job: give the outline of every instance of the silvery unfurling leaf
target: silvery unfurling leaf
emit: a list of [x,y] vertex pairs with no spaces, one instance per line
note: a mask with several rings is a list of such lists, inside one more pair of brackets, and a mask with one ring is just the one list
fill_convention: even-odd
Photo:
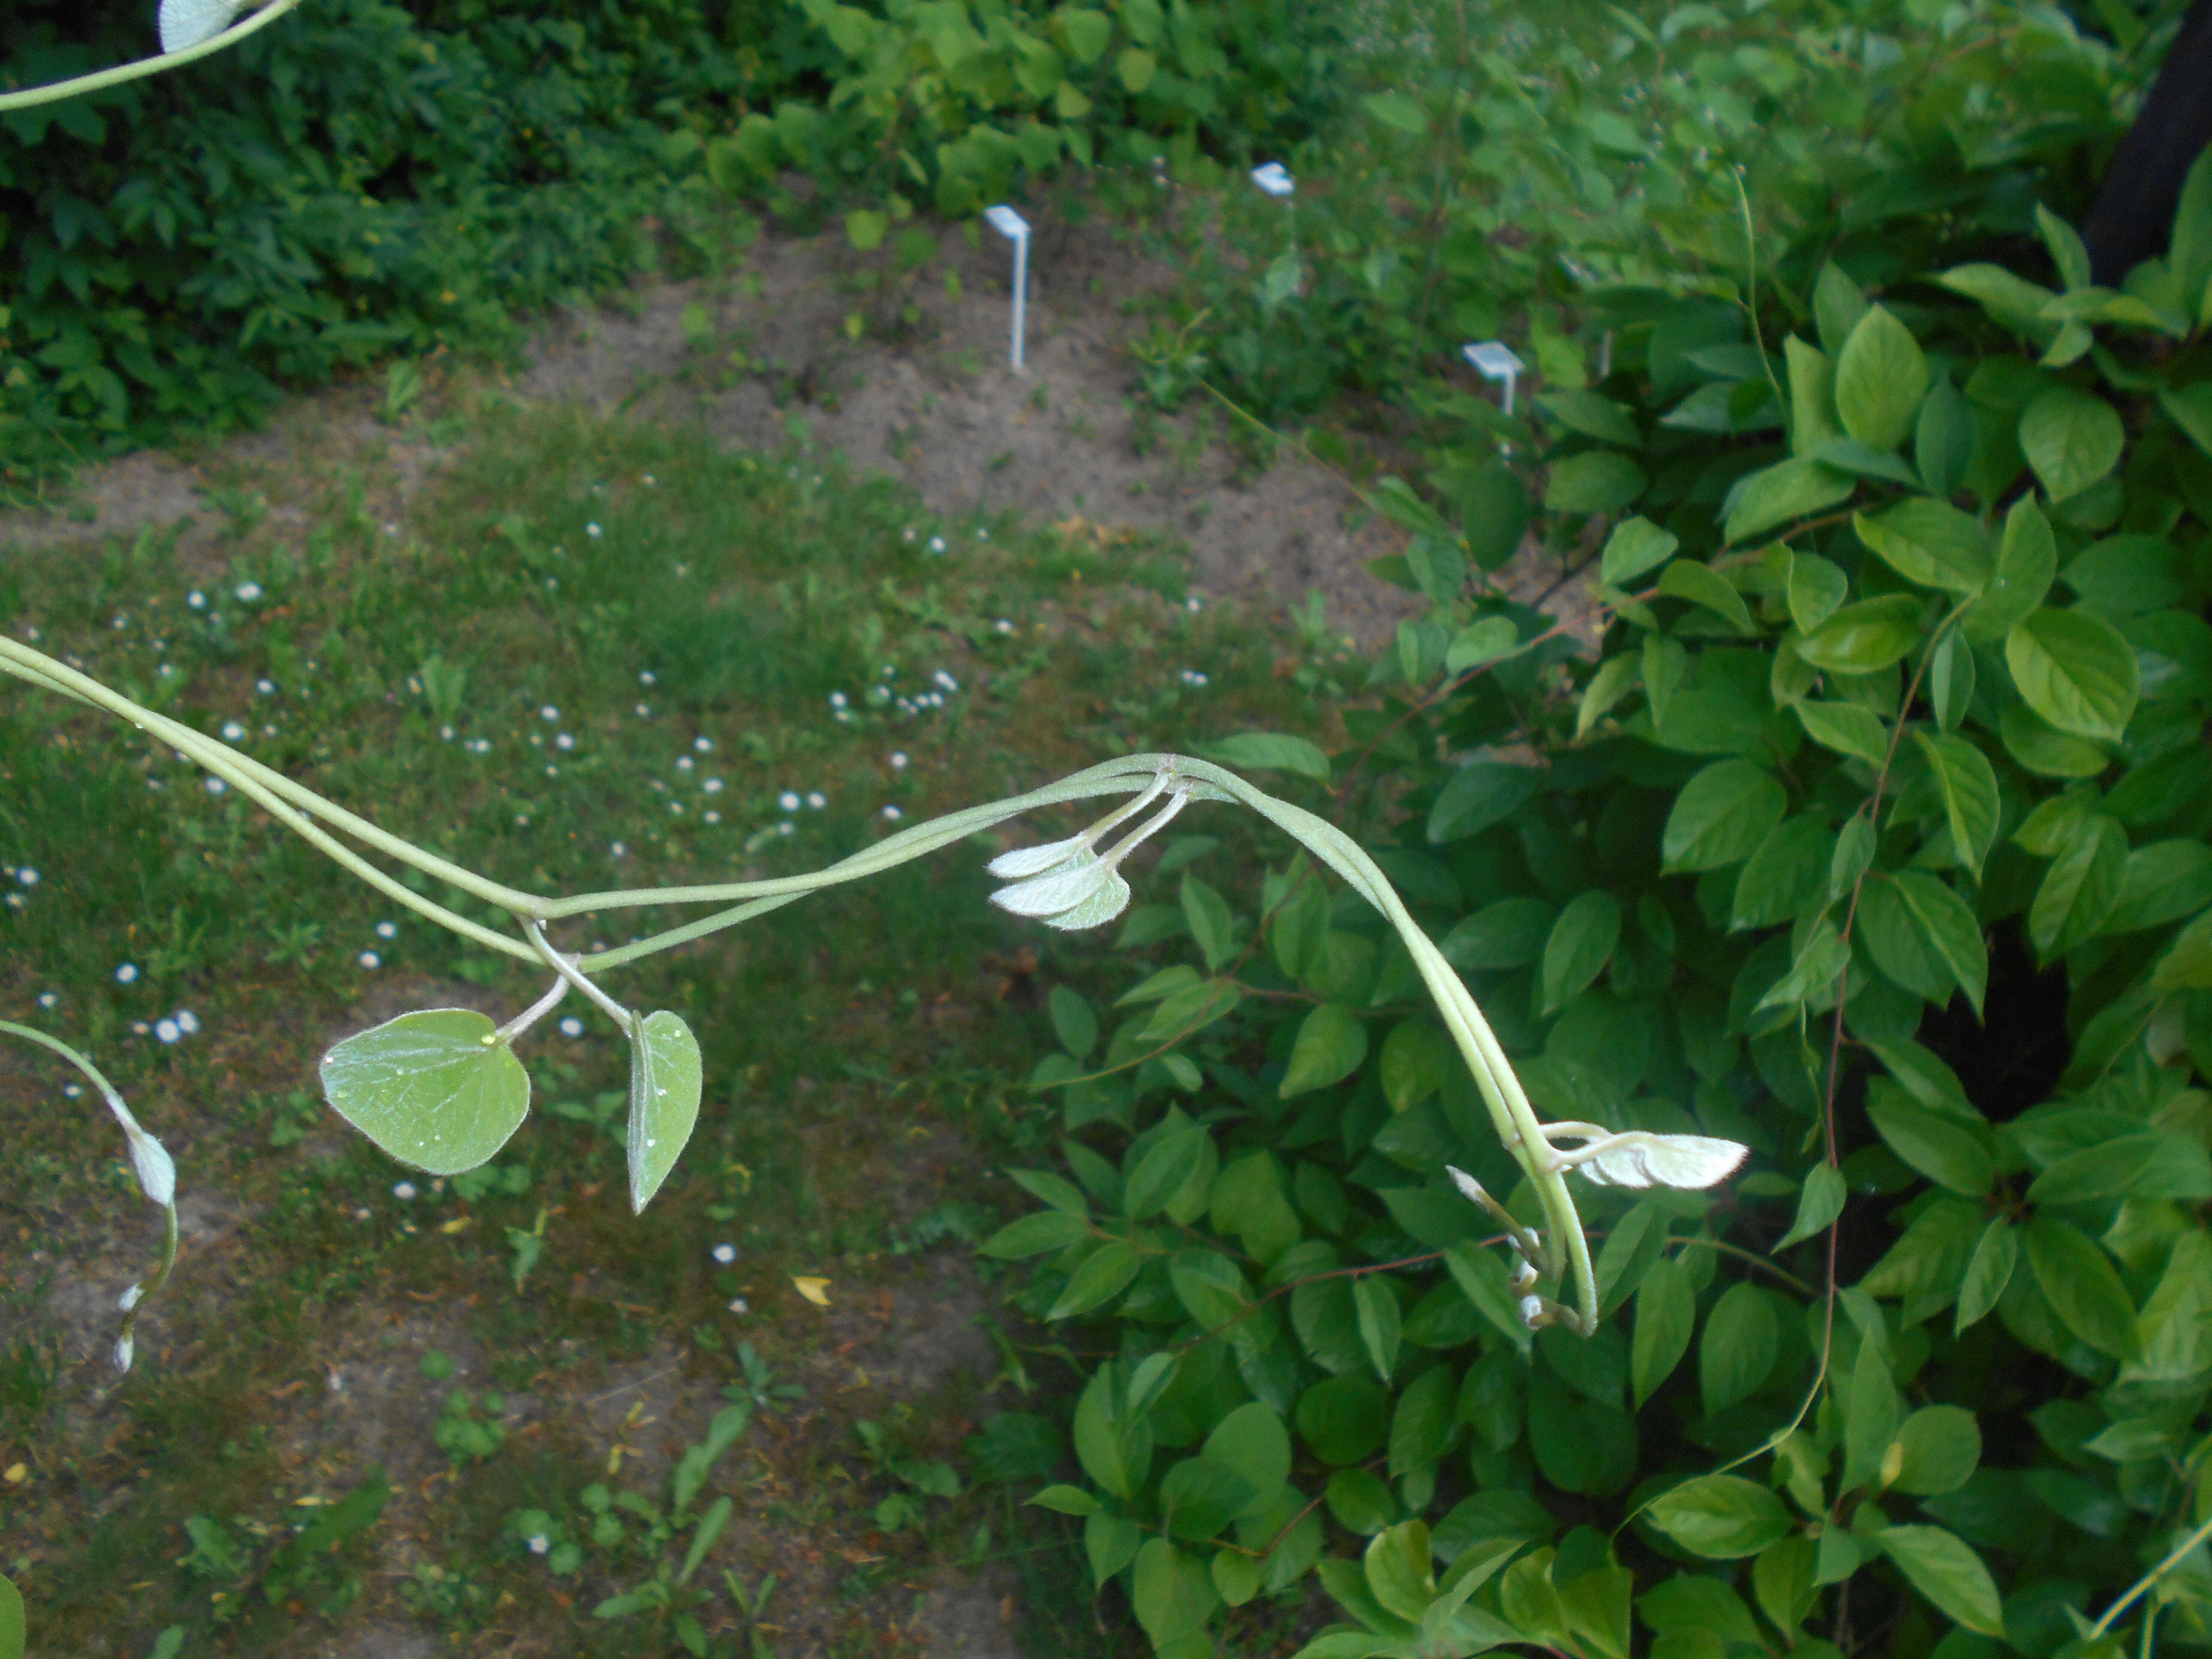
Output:
[[118,1297],[118,1308],[125,1312],[130,1312],[138,1305],[143,1296],[143,1285],[134,1283]]
[[1576,1168],[1594,1184],[1638,1188],[1662,1186],[1693,1190],[1711,1187],[1731,1174],[1747,1155],[1747,1147],[1732,1141],[1704,1136],[1632,1132],[1598,1141],[1568,1156]]
[[127,1136],[135,1171],[143,1193],[151,1202],[165,1206],[173,1203],[175,1195],[176,1175],[173,1161],[158,1139],[131,1125],[127,1126]]
[[245,7],[246,0],[161,0],[157,15],[158,30],[163,53],[173,53],[200,44],[223,32]]
[[131,1369],[135,1354],[135,1342],[132,1337],[126,1335],[118,1340],[113,1351],[113,1360],[118,1370],[126,1372]]
[[1039,876],[1059,867],[1091,848],[1092,837],[1085,833],[1058,842],[1010,851],[993,859],[987,867],[990,875],[1006,881],[1018,881]]
[[1116,878],[1113,870],[1086,847],[1059,867],[993,893],[992,902],[1015,915],[1038,918],[1054,916],[1082,904]]
[[1486,1191],[1474,1177],[1455,1167],[1447,1165],[1448,1172],[1462,1195],[1475,1203],[1486,1206],[1488,1201]]
[[1069,908],[1044,918],[1048,925],[1061,931],[1079,931],[1104,925],[1120,915],[1130,901],[1131,890],[1127,881],[1116,872],[1109,871],[1106,881],[1085,899]]

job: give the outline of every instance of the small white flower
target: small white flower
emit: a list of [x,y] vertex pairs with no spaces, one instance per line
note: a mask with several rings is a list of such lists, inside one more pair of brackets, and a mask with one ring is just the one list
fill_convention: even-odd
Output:
[[893,770],[903,770],[908,764],[908,757],[902,751],[893,751],[888,758],[888,763]]
[[528,1547],[532,1553],[538,1555],[545,1555],[550,1548],[550,1540],[547,1535],[540,1534],[532,1535],[527,1541]]
[[720,793],[725,786],[723,781],[718,777],[710,777],[703,781],[702,785],[702,793],[711,795]]
[[657,480],[653,475],[648,473],[641,476],[641,483],[647,487],[654,487],[657,483]]
[[517,813],[514,817],[514,825],[519,829],[526,829],[530,826],[531,820],[527,815]]
[[580,1037],[585,1030],[582,1022],[573,1015],[562,1018],[559,1023],[558,1029],[563,1036],[572,1038]]
[[640,702],[635,706],[635,712],[637,717],[642,719],[650,717],[651,711],[648,705]]
[[18,892],[9,892],[5,896],[6,906],[12,910],[20,911],[27,908],[27,902],[24,896]]
[[721,815],[717,811],[710,810],[702,815],[702,821],[708,825],[715,825],[722,823]]
[[394,1185],[392,1190],[394,1197],[403,1201],[410,1201],[417,1196],[417,1189],[411,1182],[401,1181]]
[[193,590],[186,595],[187,606],[195,610],[204,609],[206,604],[204,593],[198,590]]
[[914,526],[909,526],[903,528],[902,534],[902,540],[908,543],[913,542],[916,537],[916,532]]
[[957,694],[959,689],[957,681],[947,671],[939,670],[933,674],[933,683],[946,693]]
[[833,709],[841,710],[847,708],[848,701],[846,695],[842,690],[830,694],[829,703]]
[[727,1306],[727,1311],[733,1315],[743,1316],[750,1312],[749,1303],[743,1297],[732,1298]]
[[780,809],[786,812],[793,812],[799,810],[802,805],[800,797],[794,792],[787,791],[779,795],[777,804]]
[[946,550],[946,544],[942,537],[933,535],[927,543],[927,550],[933,554],[944,554]]
[[383,939],[389,940],[396,937],[398,927],[396,923],[387,920],[376,924],[374,930],[377,937]]
[[562,732],[556,735],[555,741],[556,749],[565,751],[574,749],[575,740],[571,734]]
[[999,618],[994,624],[995,631],[1003,635],[1011,635],[1015,630],[1015,624],[1008,618]]
[[586,533],[588,538],[594,539],[599,539],[603,534],[602,527],[597,523],[588,523],[586,526]]
[[806,805],[810,809],[821,810],[826,808],[827,803],[826,798],[821,792],[810,792],[805,798]]
[[442,741],[452,742],[455,735],[454,728],[450,726],[444,726],[440,728],[440,736]]
[[626,845],[619,841],[611,844],[610,850],[611,857],[618,860],[626,856]]
[[82,1093],[82,1086],[73,1082],[64,1085],[63,1091],[66,1097],[73,1099],[80,1097]]
[[204,787],[208,793],[214,795],[220,795],[227,792],[228,785],[222,778],[211,776],[204,780]]
[[788,820],[779,822],[775,826],[775,833],[780,836],[789,836],[795,833],[795,825]]
[[987,528],[979,527],[976,532],[976,538],[980,541],[988,541],[989,533]]
[[31,887],[38,885],[41,878],[40,872],[33,867],[25,866],[17,870],[15,873],[17,881],[23,886]]
[[234,744],[241,740],[247,735],[244,726],[235,720],[225,723],[220,732],[224,741]]
[[179,1041],[182,1034],[174,1020],[165,1018],[155,1022],[154,1028],[154,1034],[159,1041],[165,1044],[173,1044]]
[[672,815],[682,815],[684,810],[683,802],[672,799],[669,804],[669,810]]
[[897,805],[894,804],[885,805],[882,810],[882,815],[885,819],[896,822],[902,817],[902,812]]
[[115,969],[114,976],[117,982],[126,985],[132,983],[139,977],[139,969],[134,963],[126,963]]
[[679,756],[675,763],[677,769],[683,772],[690,772],[694,769],[695,763],[690,756]]
[[360,966],[364,969],[374,970],[380,967],[381,960],[378,953],[373,951],[362,951],[357,959]]
[[714,1247],[711,1254],[714,1260],[719,1264],[728,1265],[736,1260],[738,1252],[734,1245],[724,1242]]
[[541,707],[539,713],[540,718],[549,723],[557,721],[559,718],[559,711],[556,707],[549,704]]
[[270,679],[264,678],[256,682],[256,690],[259,695],[270,696],[276,694],[277,689],[275,684]]
[[234,596],[241,602],[251,603],[258,599],[263,596],[263,588],[256,582],[249,580],[240,585],[234,590]]
[[714,746],[711,738],[703,735],[694,738],[693,745],[695,751],[701,754],[711,753]]
[[57,993],[50,991],[40,994],[37,1000],[38,1005],[43,1009],[51,1010],[58,1005],[59,999]]
[[1193,594],[1186,599],[1186,608],[1189,613],[1195,614],[1200,612],[1203,607],[1203,603],[1200,598]]
[[133,1035],[141,1036],[147,1036],[150,1030],[150,1027],[146,1022],[141,1021],[133,1024],[131,1029]]
[[188,1036],[197,1034],[200,1028],[200,1023],[194,1013],[187,1009],[179,1009],[173,1017],[180,1031]]
[[650,687],[657,684],[656,677],[651,670],[639,672],[638,679],[641,684]]

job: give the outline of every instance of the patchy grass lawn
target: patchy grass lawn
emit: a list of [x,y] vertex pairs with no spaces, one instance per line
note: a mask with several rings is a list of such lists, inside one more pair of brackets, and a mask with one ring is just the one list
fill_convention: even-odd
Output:
[[[37,1651],[138,1654],[1117,1654],[1141,1641],[1094,1613],[1079,1538],[1058,1518],[1015,1506],[1066,1455],[1037,1395],[1063,1376],[1051,1340],[1000,1313],[989,1268],[966,1249],[1018,1202],[989,1171],[1057,1131],[1022,1085],[1045,1036],[1044,988],[1090,973],[1097,946],[992,911],[980,844],[781,912],[615,976],[617,997],[684,1013],[706,1049],[708,1096],[686,1159],[645,1218],[626,1212],[620,1117],[627,1055],[605,1018],[573,1001],[524,1042],[536,1109],[494,1165],[471,1177],[411,1180],[319,1106],[313,1062],[331,1040],[410,1007],[471,1006],[507,1016],[544,988],[534,974],[416,921],[179,762],[71,704],[0,689],[0,1011],[88,1048],[179,1159],[185,1244],[175,1279],[141,1322],[136,1371],[107,1368],[118,1296],[151,1258],[156,1228],[96,1107],[42,1055],[0,1050],[1,1214],[15,1234],[0,1288],[0,1552],[27,1594]],[[384,522],[343,465],[219,478],[220,536],[11,552],[0,573],[0,623],[487,876],[544,892],[795,872],[927,815],[1026,788],[1112,754],[1252,728],[1303,730],[1346,667],[1183,597],[1179,559],[1163,544],[927,514],[896,484],[849,478],[805,455],[730,454],[682,431],[490,404],[404,521]],[[617,943],[679,919],[653,910],[585,918],[563,943]]]

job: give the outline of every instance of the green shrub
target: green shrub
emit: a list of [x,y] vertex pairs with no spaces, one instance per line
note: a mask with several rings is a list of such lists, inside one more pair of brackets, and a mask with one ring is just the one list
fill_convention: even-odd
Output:
[[[1556,357],[1532,414],[1460,439],[1459,522],[1389,480],[1376,501],[1414,533],[1385,572],[1431,601],[1375,664],[1376,702],[1346,709],[1329,792],[1477,996],[1545,1118],[1728,1137],[1754,1149],[1748,1171],[1716,1194],[1589,1189],[1607,1322],[1593,1340],[1523,1325],[1496,1222],[1455,1190],[1455,1167],[1534,1218],[1451,1049],[1380,920],[1295,863],[1249,884],[1199,864],[1122,933],[1115,1020],[1062,987],[1038,1084],[1064,1098],[1065,1171],[1017,1176],[1043,1203],[983,1248],[1037,1262],[1018,1300],[1034,1316],[1090,1323],[1073,1439],[1084,1478],[1035,1500],[1082,1520],[1090,1559],[1164,1655],[1210,1653],[1219,1615],[1318,1579],[1345,1616],[1305,1656],[1469,1654],[1504,1642],[1601,1656],[1741,1651],[2105,1655],[2212,1643],[2206,1202],[2212,1201],[2212,158],[2195,170],[2169,255],[2098,291],[2074,233],[2036,198],[2065,181],[2088,115],[1978,131],[1975,99],[1933,72],[1887,106],[1857,166],[1840,139],[1837,187],[1772,205],[1753,299],[1732,189],[1661,283],[1590,284],[1577,303],[1611,361]],[[2008,37],[1918,46],[2020,110],[2096,88],[2103,50],[2023,13]],[[1601,642],[1591,661],[1558,622],[1489,587],[1529,507],[1556,550],[1588,548]]]

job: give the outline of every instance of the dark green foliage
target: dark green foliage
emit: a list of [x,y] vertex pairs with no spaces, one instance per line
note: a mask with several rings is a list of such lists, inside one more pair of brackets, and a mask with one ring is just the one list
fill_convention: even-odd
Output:
[[[1701,191],[1647,283],[1587,284],[1560,318],[1608,341],[1605,370],[1562,329],[1528,418],[1465,420],[1431,498],[1387,483],[1373,499],[1413,539],[1383,570],[1430,602],[1380,656],[1316,806],[1358,831],[1476,995],[1543,1116],[1744,1141],[1751,1161],[1712,1194],[1578,1187],[1607,1320],[1593,1338],[1523,1328],[1495,1221],[1455,1192],[1447,1167],[1470,1171],[1526,1221],[1536,1215],[1402,952],[1378,917],[1296,861],[1240,883],[1226,862],[1193,865],[1217,904],[1124,932],[1112,1012],[1056,990],[1054,1028],[1093,1052],[1045,1062],[1038,1082],[1066,1090],[1069,1182],[1022,1177],[1053,1209],[1015,1221],[986,1251],[1037,1260],[1021,1303],[1036,1316],[1099,1322],[1072,1437],[1086,1481],[1038,1500],[1084,1521],[1097,1581],[1119,1585],[1161,1654],[1202,1655],[1222,1613],[1318,1578],[1345,1615],[1304,1656],[1464,1655],[1512,1641],[1586,1656],[1680,1655],[1766,1651],[2096,1656],[2212,1642],[2203,1300],[2212,1268],[2212,158],[2198,163],[2168,254],[2094,290],[2074,232],[2035,197],[2063,198],[2084,126],[2046,124],[1971,146],[1952,125],[1959,42],[1907,33],[1916,94],[1846,135],[1826,197],[1784,196],[1748,288],[1735,190]],[[1503,434],[1550,546],[1589,550],[1596,653],[1486,585],[1486,526],[1454,521],[1453,479],[1495,465]],[[1994,98],[2056,105],[2104,73],[2101,48],[2028,30],[1966,77]],[[1285,1455],[1240,1466],[1215,1441],[1267,1424]],[[1843,69],[1794,95],[1855,101],[1866,78]],[[2130,1588],[2179,1551],[2146,1601]]]

